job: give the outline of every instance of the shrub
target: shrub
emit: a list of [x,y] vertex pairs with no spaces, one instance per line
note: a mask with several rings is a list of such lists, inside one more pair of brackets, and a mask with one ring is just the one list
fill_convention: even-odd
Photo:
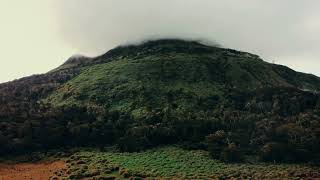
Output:
[[119,139],[118,144],[117,144],[120,151],[126,152],[130,152],[141,151],[151,147],[157,146],[163,144],[167,144],[171,143],[175,141],[174,132],[174,131],[169,128],[158,126],[148,125],[150,126],[140,126],[134,127],[128,130],[125,136]]
[[135,152],[145,150],[149,145],[148,139],[145,137],[138,137],[130,136],[127,136],[120,138],[117,145],[118,149],[122,152]]
[[259,156],[261,160],[265,161],[276,162],[280,162],[282,161],[288,156],[287,151],[288,149],[286,144],[275,142],[270,142],[266,144],[260,149],[260,154]]
[[235,143],[231,143],[231,145],[230,143],[226,149],[225,147],[221,153],[220,158],[220,159],[225,162],[241,162],[243,159],[243,157],[239,149],[238,148]]
[[220,131],[217,131],[213,134],[208,135],[206,138],[206,139],[208,146],[208,150],[210,154],[213,158],[218,159],[223,148],[225,148],[226,144],[227,135],[226,134],[223,130],[218,130]]

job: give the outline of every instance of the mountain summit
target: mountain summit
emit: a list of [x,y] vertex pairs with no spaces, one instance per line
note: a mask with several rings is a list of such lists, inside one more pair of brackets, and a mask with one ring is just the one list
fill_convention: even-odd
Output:
[[[82,56],[73,57],[61,66],[46,74],[33,76],[0,85],[0,124],[1,130],[0,139],[3,144],[1,152],[30,150],[68,145],[98,145],[115,144],[123,151],[136,151],[162,144],[186,142],[189,146],[200,147],[206,136],[215,137],[223,134],[238,147],[251,153],[264,152],[262,159],[269,160],[309,160],[308,154],[315,158],[319,153],[320,125],[319,111],[320,101],[318,92],[320,88],[320,78],[312,75],[296,72],[284,66],[268,63],[264,61],[257,55],[219,47],[205,45],[198,42],[172,39],[151,41],[136,45],[120,46],[92,59]],[[283,147],[287,153],[273,157],[273,148]],[[302,138],[299,142],[295,137]],[[299,158],[295,158],[298,152]]]

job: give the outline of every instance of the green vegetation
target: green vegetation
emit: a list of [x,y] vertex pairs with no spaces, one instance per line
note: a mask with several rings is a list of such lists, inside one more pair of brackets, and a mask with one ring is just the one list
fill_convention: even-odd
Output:
[[64,147],[97,147],[101,149],[107,145],[114,145],[120,152],[141,152],[161,145],[182,144],[185,149],[194,150],[207,150],[212,158],[229,162],[243,162],[246,156],[259,156],[259,160],[269,162],[312,163],[316,164],[320,162],[320,94],[320,78],[314,76],[296,72],[285,67],[265,62],[255,55],[224,48],[206,46],[199,43],[179,40],[160,40],[148,42],[134,46],[118,47],[101,56],[94,58],[71,59],[61,67],[47,74],[35,76],[0,85],[0,154],[5,155],[12,153],[28,153],[33,151]]
[[[146,109],[165,108],[169,108],[171,101],[174,100],[178,107],[176,108],[186,109],[201,108],[196,106],[197,99],[218,99],[221,95],[221,85],[216,82],[210,80],[208,69],[200,62],[190,55],[187,59],[183,56],[176,55],[173,60],[165,60],[165,58],[152,56],[137,60],[118,60],[108,63],[94,66],[85,70],[78,76],[67,83],[51,96],[49,97],[49,101],[57,105],[74,105],[79,106],[84,103],[97,105],[106,108],[110,111],[119,111],[127,113],[132,113],[138,120]],[[171,95],[174,99],[169,99]]]
[[100,152],[91,150],[81,151],[75,154],[68,160],[70,177],[76,178],[87,177],[94,177],[103,179],[103,177],[126,179],[131,178],[137,179],[142,178],[152,179],[156,178],[173,179],[230,179],[234,178],[239,179],[293,179],[308,178],[313,179],[320,178],[320,168],[305,165],[285,164],[280,165],[260,163],[226,164],[216,160],[211,159],[209,155],[206,151],[198,150],[183,150],[177,147],[162,147],[138,153],[119,153],[110,151]]
[[[273,66],[254,57],[253,59],[241,54],[235,57],[231,56],[224,59],[221,50],[213,54],[186,54],[171,52],[164,54],[150,54],[140,57],[133,56],[125,57],[116,57],[110,62],[91,66],[83,69],[79,75],[62,86],[46,100],[55,106],[72,105],[80,106],[83,104],[97,105],[108,109],[109,111],[118,110],[122,112],[140,112],[147,108],[164,108],[169,106],[171,102],[167,101],[174,101],[178,108],[190,110],[196,108],[200,110],[204,108],[214,108],[214,106],[206,106],[200,107],[196,104],[198,99],[208,100],[215,99],[221,103],[224,99],[227,92],[232,90],[251,91],[262,88],[269,87],[304,87],[304,81],[296,80],[302,84],[290,84],[290,80],[283,78],[282,75],[273,70]],[[169,95],[173,96],[174,99],[169,99]],[[315,85],[312,89],[319,88]]]

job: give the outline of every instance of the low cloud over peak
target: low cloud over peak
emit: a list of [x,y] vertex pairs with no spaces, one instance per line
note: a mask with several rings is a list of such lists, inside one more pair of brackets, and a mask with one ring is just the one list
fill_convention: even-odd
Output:
[[66,1],[58,0],[55,5],[57,20],[60,24],[60,32],[65,42],[76,48],[79,52],[92,56],[101,54],[110,49],[121,44],[134,43],[149,39],[169,38],[200,39],[210,42],[217,42],[226,47],[247,51],[260,55],[266,60],[288,65],[298,70],[316,74],[315,67],[320,68],[320,64],[314,61],[320,58],[320,38],[318,34],[320,27],[320,13],[318,9],[320,2],[312,1],[285,0],[281,1],[272,0],[268,1],[256,0],[236,1],[228,0],[224,1],[212,0],[165,0],[161,1],[149,0],[126,1],[122,0],[70,0]]

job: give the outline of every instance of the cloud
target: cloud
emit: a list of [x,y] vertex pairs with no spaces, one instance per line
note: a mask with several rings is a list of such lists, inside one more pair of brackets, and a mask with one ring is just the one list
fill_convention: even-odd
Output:
[[320,29],[320,13],[318,9],[320,2],[308,0],[304,1],[298,0],[246,0],[242,1],[230,0],[138,0],[131,1],[126,0],[56,0],[55,7],[57,20],[60,24],[60,32],[64,41],[82,53],[93,56],[98,55],[118,45],[128,43],[137,42],[148,39],[169,38],[203,39],[209,41],[217,42],[226,47],[247,51],[260,55],[266,60],[289,65],[301,71],[311,72],[320,75],[314,67],[320,68],[320,64],[316,59],[320,60],[320,38],[318,34]]
[[56,22],[55,15],[56,11],[51,9],[52,6],[49,0],[31,0],[27,1],[15,0],[0,0],[0,70],[0,83],[3,82],[12,80],[33,74],[44,73],[49,71],[61,64],[72,54],[76,52],[76,49],[73,49],[66,45],[66,42],[62,41],[59,36],[57,24],[62,25],[62,24]]

